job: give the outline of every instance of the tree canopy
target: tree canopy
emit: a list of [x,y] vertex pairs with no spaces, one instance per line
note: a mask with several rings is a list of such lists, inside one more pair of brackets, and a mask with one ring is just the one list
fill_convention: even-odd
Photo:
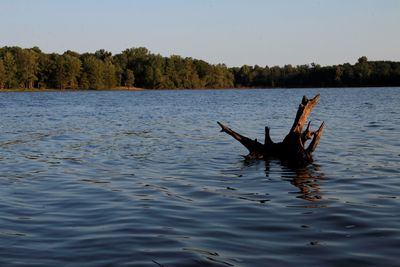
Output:
[[30,89],[34,88],[41,89],[49,88],[54,89],[110,89],[120,87],[135,87],[151,89],[179,89],[212,88],[254,87],[263,88],[286,87],[340,87],[371,86],[400,86],[400,62],[386,61],[370,61],[364,56],[359,58],[354,65],[348,63],[331,66],[322,66],[315,64],[293,66],[291,65],[266,67],[243,65],[245,66],[229,68],[223,64],[211,64],[201,60],[175,55],[164,57],[158,54],[154,54],[144,47],[132,48],[127,49],[115,55],[103,49],[90,53],[79,53],[69,50],[61,54],[54,53],[48,54],[42,52],[39,48],[1,47],[0,52],[0,89],[8,89],[21,88]]

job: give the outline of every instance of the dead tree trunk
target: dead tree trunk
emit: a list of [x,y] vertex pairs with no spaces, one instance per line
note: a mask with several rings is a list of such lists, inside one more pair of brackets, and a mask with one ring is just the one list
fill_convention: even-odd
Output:
[[[321,96],[317,95],[310,100],[304,95],[301,103],[298,108],[295,120],[291,129],[282,142],[278,143],[274,143],[271,139],[269,133],[269,128],[265,126],[265,137],[264,144],[241,135],[219,122],[218,123],[222,129],[221,131],[230,135],[248,149],[250,153],[244,158],[249,159],[258,159],[279,158],[284,162],[291,165],[306,165],[312,162],[312,153],[316,148],[322,135],[324,127],[324,122],[322,123],[317,131],[311,131],[309,122],[305,130],[303,131],[304,126],[312,110],[319,100]],[[305,146],[306,140],[312,139],[307,148]]]

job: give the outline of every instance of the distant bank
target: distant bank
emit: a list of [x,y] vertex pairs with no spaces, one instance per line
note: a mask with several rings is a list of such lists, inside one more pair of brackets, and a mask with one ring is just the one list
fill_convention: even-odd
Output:
[[73,89],[65,89],[45,88],[18,88],[6,89],[2,88],[0,89],[0,93],[3,92],[58,92],[63,91],[61,92],[88,91],[137,91],[146,90],[142,88],[130,87],[118,87],[116,88],[112,88],[92,89],[81,89],[77,88]]
[[145,48],[129,48],[118,54],[113,55],[109,52],[102,49],[92,53],[85,53],[81,54],[68,50],[62,54],[50,53],[44,53],[37,47],[27,49],[18,47],[1,47],[0,52],[0,91],[11,91],[104,90],[174,89],[203,89],[240,88],[272,88],[347,87],[373,87],[400,86],[400,62],[386,61],[370,61],[364,56],[359,58],[357,62],[353,64],[347,63],[330,66],[321,66],[314,63],[294,66],[290,65],[280,66],[245,66],[229,68],[223,64],[211,64],[201,60],[176,56],[164,57],[158,54],[153,54]]

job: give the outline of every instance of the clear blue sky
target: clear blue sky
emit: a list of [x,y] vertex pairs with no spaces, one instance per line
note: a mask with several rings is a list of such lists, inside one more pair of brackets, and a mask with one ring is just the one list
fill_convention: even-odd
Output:
[[202,59],[214,63],[225,63],[229,66],[252,65],[273,65],[318,63],[322,65],[329,65],[356,61],[358,57],[366,55],[370,60],[391,60],[400,61],[400,0],[197,0],[0,0],[0,46],[40,47],[44,52],[54,52],[61,53],[67,50],[73,50],[79,52],[92,52],[102,48],[117,54],[126,48],[144,46],[153,52],[167,56],[174,54]]

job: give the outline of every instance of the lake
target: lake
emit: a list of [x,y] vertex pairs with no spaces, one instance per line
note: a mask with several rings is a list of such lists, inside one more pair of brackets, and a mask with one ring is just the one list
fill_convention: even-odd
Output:
[[[338,89],[211,90],[87,92],[0,93],[0,266],[357,266],[400,266],[400,88],[395,88]],[[218,120],[247,136],[263,140],[264,126],[269,125],[274,142],[281,141],[290,129],[302,95],[312,96],[321,93],[321,99],[310,116],[314,130],[324,120],[327,126],[314,155],[314,163],[302,169],[289,169],[276,160],[245,162],[241,156],[246,154],[246,149],[228,135],[219,132]]]

